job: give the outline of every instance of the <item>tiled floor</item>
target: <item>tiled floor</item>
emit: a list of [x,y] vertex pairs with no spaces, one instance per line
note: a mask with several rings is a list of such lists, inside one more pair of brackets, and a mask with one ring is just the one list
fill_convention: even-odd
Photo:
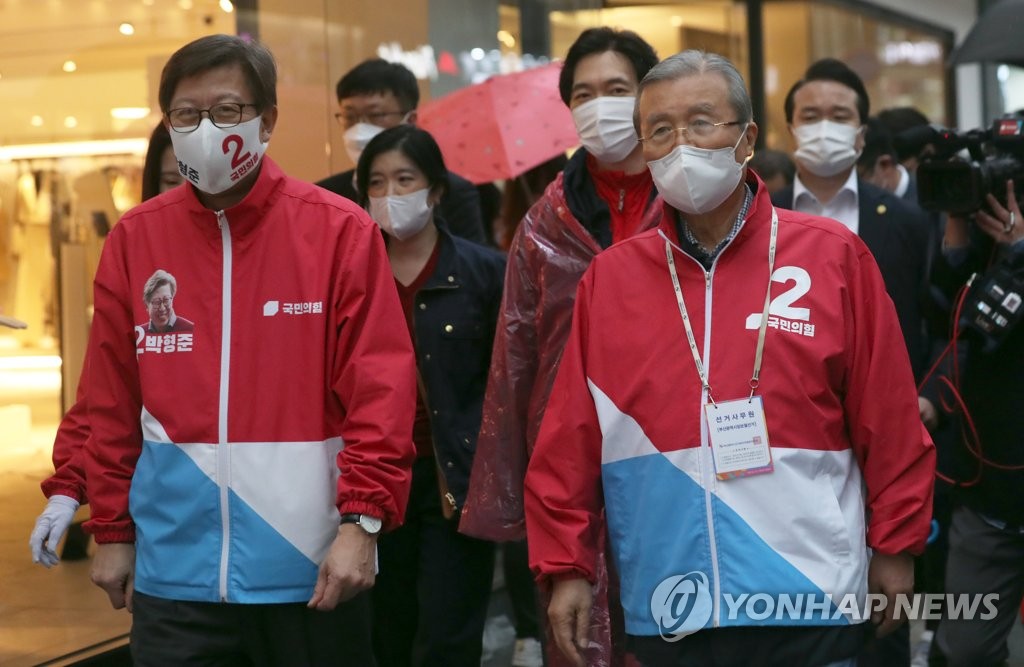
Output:
[[23,667],[40,663],[127,633],[131,620],[125,612],[112,610],[104,593],[89,582],[89,561],[64,562],[49,570],[33,563],[27,544],[34,519],[45,504],[37,484],[53,468],[44,452],[36,454],[5,458],[0,476],[0,577],[0,667]]

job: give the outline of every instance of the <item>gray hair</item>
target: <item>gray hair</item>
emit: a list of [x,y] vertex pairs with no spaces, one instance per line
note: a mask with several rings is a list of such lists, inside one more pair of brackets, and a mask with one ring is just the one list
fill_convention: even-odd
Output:
[[177,288],[176,280],[173,275],[162,269],[158,269],[154,273],[146,282],[144,286],[143,295],[144,302],[148,306],[152,299],[153,294],[164,285],[169,285],[172,297],[176,294]]
[[661,81],[670,81],[707,73],[718,73],[727,83],[729,103],[737,115],[736,121],[745,123],[753,121],[753,111],[748,90],[742,76],[731,61],[721,55],[700,50],[690,49],[668,57],[649,70],[640,83],[636,95],[638,102],[634,111],[634,123],[636,131],[640,136],[639,100],[645,88],[651,84]]

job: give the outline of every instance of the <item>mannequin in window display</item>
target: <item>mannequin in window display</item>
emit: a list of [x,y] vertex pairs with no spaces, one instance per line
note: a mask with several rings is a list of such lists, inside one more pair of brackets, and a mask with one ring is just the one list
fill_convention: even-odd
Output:
[[[13,180],[8,178],[6,170],[0,174],[0,313],[13,314],[13,285],[16,269],[12,243],[14,231],[12,217],[12,204],[14,200],[14,193]],[[2,329],[0,335],[3,335]]]
[[15,259],[13,298],[12,312],[28,324],[26,331],[17,335],[22,345],[54,346],[55,320],[54,313],[54,262],[52,228],[59,221],[55,217],[68,207],[68,188],[61,174],[48,169],[33,169],[30,168],[19,175],[16,183],[11,254]]

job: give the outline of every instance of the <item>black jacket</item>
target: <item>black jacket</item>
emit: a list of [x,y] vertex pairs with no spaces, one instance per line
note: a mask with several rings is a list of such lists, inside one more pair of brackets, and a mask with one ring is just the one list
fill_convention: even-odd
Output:
[[[449,171],[449,191],[441,200],[436,211],[439,217],[449,222],[451,233],[479,244],[486,244],[486,238],[480,199],[478,189],[469,181]],[[354,170],[350,170],[330,176],[315,184],[354,201],[358,201],[358,195],[354,185]]]
[[414,305],[415,347],[418,367],[426,389],[426,404],[429,412],[436,455],[449,487],[460,509],[465,501],[481,418],[496,323],[502,297],[505,266],[505,256],[495,251],[454,236],[439,223],[439,256],[435,272],[416,295]]
[[[956,489],[958,499],[981,513],[1024,527],[1024,469],[1006,470],[998,466],[1024,468],[1024,421],[1020,418],[1024,405],[1024,321],[1017,324],[997,349],[987,352],[980,336],[970,329],[962,330],[960,341],[966,353],[960,369],[960,390],[977,431],[983,457],[996,465],[982,465],[959,438],[953,453],[955,464],[952,476],[960,482],[977,482]],[[932,281],[948,294],[952,302],[956,293],[973,273],[978,273],[977,281],[991,270],[989,260],[993,255],[993,240],[971,225],[971,242],[965,261],[954,265],[944,256],[937,260]],[[1024,247],[1001,248],[996,254],[996,261],[1024,268]]]

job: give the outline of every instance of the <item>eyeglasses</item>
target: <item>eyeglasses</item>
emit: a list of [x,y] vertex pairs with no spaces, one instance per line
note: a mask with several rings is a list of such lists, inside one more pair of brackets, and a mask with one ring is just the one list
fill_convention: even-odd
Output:
[[154,299],[149,302],[150,307],[157,308],[170,307],[173,301],[173,297],[166,297],[162,298]]
[[401,111],[379,111],[363,114],[335,113],[334,116],[341,126],[346,128],[351,127],[360,122],[367,122],[373,125],[378,125],[389,116],[405,116],[409,112]]
[[649,146],[660,148],[672,143],[678,134],[684,134],[688,139],[699,138],[707,138],[714,134],[717,128],[726,126],[743,125],[743,121],[731,121],[715,123],[700,119],[692,121],[689,126],[675,128],[665,125],[656,128],[648,137],[638,139]]
[[236,126],[242,121],[245,107],[259,108],[257,104],[243,103],[221,103],[205,109],[200,109],[189,107],[183,107],[170,110],[167,114],[172,130],[181,133],[188,133],[197,129],[204,113],[216,127],[224,129]]

